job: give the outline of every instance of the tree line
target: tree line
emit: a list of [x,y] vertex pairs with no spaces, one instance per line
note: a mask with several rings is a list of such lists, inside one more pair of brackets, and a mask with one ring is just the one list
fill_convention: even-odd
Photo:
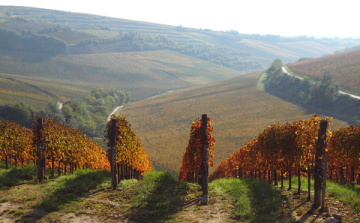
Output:
[[78,129],[85,134],[92,137],[98,137],[103,135],[103,130],[106,126],[106,120],[111,111],[116,107],[128,103],[131,99],[130,93],[126,91],[116,90],[105,90],[100,88],[96,88],[90,92],[90,94],[82,98],[75,98],[63,103],[62,109],[59,109],[58,104],[54,102],[49,104],[44,108],[40,110],[36,110],[31,106],[23,102],[20,102],[12,106],[7,104],[3,105],[0,105],[0,119],[14,121],[21,125],[30,128],[32,125],[32,118],[39,115],[45,118],[52,118],[56,121],[67,124],[74,128]]
[[331,72],[324,72],[320,82],[313,82],[306,76],[300,78],[288,75],[282,72],[282,67],[283,65],[281,60],[277,59],[272,64],[266,71],[268,76],[265,85],[265,90],[270,93],[303,106],[313,108],[319,109],[333,113],[332,116],[338,115],[345,116],[356,120],[360,120],[360,101],[344,94],[339,94],[339,88],[337,84],[333,82]]
[[22,31],[20,32],[4,28],[0,28],[0,49],[3,50],[28,52],[43,53],[58,55],[56,54],[62,54],[66,52],[67,46],[65,42],[54,37],[46,35],[41,35],[28,31]]

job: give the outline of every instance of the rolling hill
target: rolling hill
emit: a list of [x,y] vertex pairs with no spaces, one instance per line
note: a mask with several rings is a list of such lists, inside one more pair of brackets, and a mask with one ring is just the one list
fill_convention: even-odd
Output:
[[[0,69],[0,84],[3,91],[7,90],[1,98],[2,102],[13,103],[17,100],[22,100],[27,101],[35,107],[39,107],[36,103],[45,104],[51,99],[65,101],[69,99],[86,95],[95,87],[110,88],[130,91],[133,100],[135,101],[147,98],[151,96],[171,90],[185,88],[194,85],[206,83],[217,80],[237,76],[242,74],[241,72],[171,51],[165,50],[161,51],[154,51],[96,54],[66,55],[60,55],[44,60],[34,62],[21,60],[12,53],[1,52]],[[35,86],[43,90],[43,92],[37,91],[29,85]],[[22,91],[30,91],[31,94],[23,94]],[[14,85],[8,90],[9,82]],[[50,93],[56,97],[49,97]]]
[[320,80],[325,72],[331,72],[333,81],[339,84],[343,88],[347,89],[351,92],[360,95],[360,50],[356,51],[343,53],[311,60],[307,60],[296,63],[289,64],[288,66],[293,72],[308,76]]
[[[298,37],[288,38],[270,35],[241,34],[235,31],[219,31],[196,29],[179,26],[178,27],[77,13],[25,7],[0,6],[0,77],[4,96],[0,98],[2,103],[15,103],[21,100],[29,103],[37,108],[41,108],[50,101],[65,101],[72,98],[84,96],[96,87],[120,89],[130,91],[134,102],[165,92],[236,76],[266,67],[277,57],[285,62],[294,61],[301,57],[316,57],[359,44],[360,40],[346,39],[315,39],[311,37]],[[10,81],[14,86],[5,92]],[[23,89],[30,94],[20,93]]]
[[[126,116],[133,129],[141,140],[153,163],[173,172],[178,173],[183,155],[189,138],[191,123],[204,112],[212,119],[213,135],[216,141],[214,164],[216,166],[241,146],[246,144],[250,140],[257,136],[259,132],[271,124],[290,122],[301,119],[307,119],[313,116],[311,112],[256,89],[261,73],[245,75],[173,92],[151,99],[132,103],[125,106],[121,113]],[[335,120],[336,128],[344,126],[344,122]]]
[[239,33],[235,31],[216,31],[205,29],[195,29],[186,27],[165,25],[114,18],[85,14],[35,8],[22,7],[0,6],[0,27],[20,31],[30,31],[36,33],[55,37],[64,41],[70,46],[86,41],[110,40],[122,34],[132,32],[143,34],[148,36],[161,35],[166,36],[176,47],[172,46],[173,50],[231,67],[234,65],[226,61],[222,61],[220,57],[215,60],[212,58],[219,54],[246,64],[246,66],[236,66],[237,69],[246,70],[256,69],[259,70],[268,67],[274,59],[278,58],[286,63],[295,61],[302,57],[319,57],[325,54],[330,54],[337,50],[341,50],[346,47],[351,47],[356,45],[360,45],[360,40],[352,39],[316,39],[312,37],[283,37],[271,35],[245,34]]

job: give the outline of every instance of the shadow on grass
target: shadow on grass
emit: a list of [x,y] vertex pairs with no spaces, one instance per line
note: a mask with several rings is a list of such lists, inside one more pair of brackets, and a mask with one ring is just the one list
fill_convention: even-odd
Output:
[[[102,184],[106,181],[110,179],[111,176],[109,172],[104,170],[77,170],[75,174],[63,176],[55,180],[56,184],[50,189],[50,195],[30,213],[23,218],[31,217],[35,217],[40,218],[52,212],[57,211],[74,203],[78,201],[83,197],[91,190],[95,190]],[[43,209],[46,213],[39,214]]]
[[[185,206],[190,204],[185,203],[184,199],[189,189],[189,185],[185,182],[179,182],[172,177],[170,173],[164,172],[158,172],[155,171],[148,173],[144,176],[143,180],[139,182],[136,189],[137,193],[133,200],[133,206],[131,215],[129,219],[138,222],[162,222],[170,218],[174,214],[181,210]],[[188,202],[194,202],[193,200]]]
[[251,205],[251,218],[250,222],[274,222],[281,221],[282,216],[281,214],[282,208],[281,204],[283,199],[280,193],[274,188],[267,183],[262,181],[260,181],[253,179],[244,179],[243,181],[249,190],[249,194]]
[[5,170],[7,169],[1,169],[0,172],[0,189],[4,189],[10,187],[16,186],[25,182],[26,180],[26,183],[31,183],[31,180],[35,179],[36,175],[36,167],[32,166],[28,166],[23,168],[21,167]]

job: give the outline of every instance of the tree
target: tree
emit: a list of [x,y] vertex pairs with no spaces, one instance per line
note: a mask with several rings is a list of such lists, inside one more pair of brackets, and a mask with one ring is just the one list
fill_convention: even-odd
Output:
[[326,72],[325,72],[321,80],[320,84],[316,84],[311,87],[310,90],[311,94],[311,98],[310,103],[314,105],[327,108],[332,107],[333,103],[337,96],[338,88],[338,86],[333,84],[332,79],[332,74],[328,71]]
[[71,119],[74,115],[73,109],[68,105],[66,105],[62,108],[64,109],[62,110],[65,117],[66,123],[69,124]]

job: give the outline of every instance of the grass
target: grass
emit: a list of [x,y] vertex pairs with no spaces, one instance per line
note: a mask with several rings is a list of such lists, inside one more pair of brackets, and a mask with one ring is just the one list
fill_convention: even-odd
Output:
[[255,87],[259,90],[264,91],[265,89],[265,82],[267,78],[267,73],[264,72],[261,76],[257,84],[257,87]]
[[[0,189],[0,196],[1,204],[7,205],[7,209],[3,211],[0,215],[8,219],[43,222],[54,221],[66,221],[70,219],[81,221],[87,221],[91,219],[98,222],[113,221],[124,221],[128,219],[135,222],[195,222],[204,219],[215,220],[220,218],[227,222],[235,222],[239,220],[245,220],[249,222],[269,222],[278,218],[281,209],[277,209],[278,194],[268,185],[262,182],[253,180],[223,179],[210,183],[209,188],[210,199],[208,206],[202,206],[197,198],[201,196],[200,185],[183,182],[178,182],[169,172],[155,171],[147,173],[141,181],[133,180],[125,180],[120,182],[116,190],[111,189],[109,172],[93,170],[78,170],[72,175],[63,175],[52,180],[48,180],[40,184],[30,180],[18,185]],[[267,214],[260,216],[260,204],[266,208]],[[1,169],[0,176],[5,173]],[[21,175],[14,175],[15,179]]]
[[[153,171],[146,174],[142,180],[125,180],[120,182],[116,190],[111,189],[110,172],[95,170],[78,170],[72,175],[63,175],[54,179],[39,183],[33,180],[24,180],[24,173],[28,173],[31,168],[26,168],[22,171],[15,169],[11,171],[3,169],[4,165],[0,163],[0,176],[3,181],[5,176],[10,177],[9,173],[12,172],[11,179],[17,184],[8,184],[0,189],[0,207],[5,207],[0,214],[0,220],[9,219],[20,221],[57,222],[68,221],[92,221],[101,222],[124,221],[129,220],[135,222],[191,222],[208,221],[241,222],[293,222],[300,219],[308,221],[324,218],[324,214],[317,211],[309,212],[312,202],[306,202],[306,196],[307,178],[301,178],[302,190],[301,194],[297,196],[297,177],[292,178],[292,190],[287,190],[288,181],[284,181],[285,188],[274,187],[265,182],[252,179],[220,179],[212,181],[209,185],[209,203],[205,206],[200,204],[198,198],[202,193],[199,185],[183,182],[178,182],[169,172]],[[341,185],[333,182],[327,182],[328,187],[326,201],[331,213],[338,212],[343,213],[344,222],[356,221],[359,211],[360,198],[359,193],[360,186]]]
[[104,184],[108,185],[110,176],[110,173],[107,171],[85,170],[78,170],[73,174],[58,178],[53,182],[49,188],[49,195],[40,205],[46,212],[50,212],[59,210],[65,207],[70,206],[74,203],[78,201],[83,196],[90,191],[104,187],[103,183]]
[[282,210],[281,207],[282,198],[280,194],[272,187],[268,184],[264,182],[253,179],[219,179],[214,181],[209,184],[209,188],[217,194],[226,194],[229,196],[231,196],[235,203],[234,208],[235,219],[244,222],[275,222],[281,220],[282,216],[281,215]]
[[[256,89],[261,73],[251,74],[181,90],[163,95],[156,98],[128,104],[122,109],[121,114],[125,115],[137,135],[141,140],[145,149],[154,163],[177,174],[188,142],[191,123],[202,114],[206,114],[211,119],[214,130],[213,135],[216,141],[215,149],[214,166],[216,166],[243,145],[257,136],[260,132],[271,124],[283,123],[312,118],[313,114],[305,109],[279,99],[265,92]],[[337,128],[346,126],[346,122],[334,121]]]
[[136,195],[133,200],[133,205],[132,209],[135,211],[130,219],[134,220],[138,222],[151,222],[155,221],[161,222],[172,218],[174,214],[181,210],[184,200],[185,195],[189,189],[189,185],[185,182],[179,182],[173,178],[170,174],[166,172],[161,172],[153,171],[146,174],[143,179],[136,187]]
[[25,182],[34,182],[34,179],[36,175],[36,167],[32,166],[30,166],[22,168],[20,167],[6,170],[4,165],[2,164],[0,167],[0,189],[2,189],[12,187],[21,184]]
[[[346,222],[358,222],[359,220],[358,215],[360,215],[360,185],[342,184],[330,181],[327,181],[326,186],[326,196],[325,203],[328,208],[330,213],[340,212],[343,216],[348,218],[348,220],[343,220]],[[307,203],[305,199],[308,193],[307,178],[301,176],[301,194],[303,195],[303,199],[301,199],[297,202],[293,199],[288,199],[289,203],[293,202],[293,207],[292,211],[296,214],[303,213],[307,213],[311,208],[312,202]],[[289,180],[284,180],[284,185],[283,194],[290,196],[298,190],[298,178],[293,176],[292,181],[292,190],[287,193]],[[311,201],[313,201],[314,195],[314,181],[315,180],[311,179]],[[316,214],[322,214],[320,212]]]

